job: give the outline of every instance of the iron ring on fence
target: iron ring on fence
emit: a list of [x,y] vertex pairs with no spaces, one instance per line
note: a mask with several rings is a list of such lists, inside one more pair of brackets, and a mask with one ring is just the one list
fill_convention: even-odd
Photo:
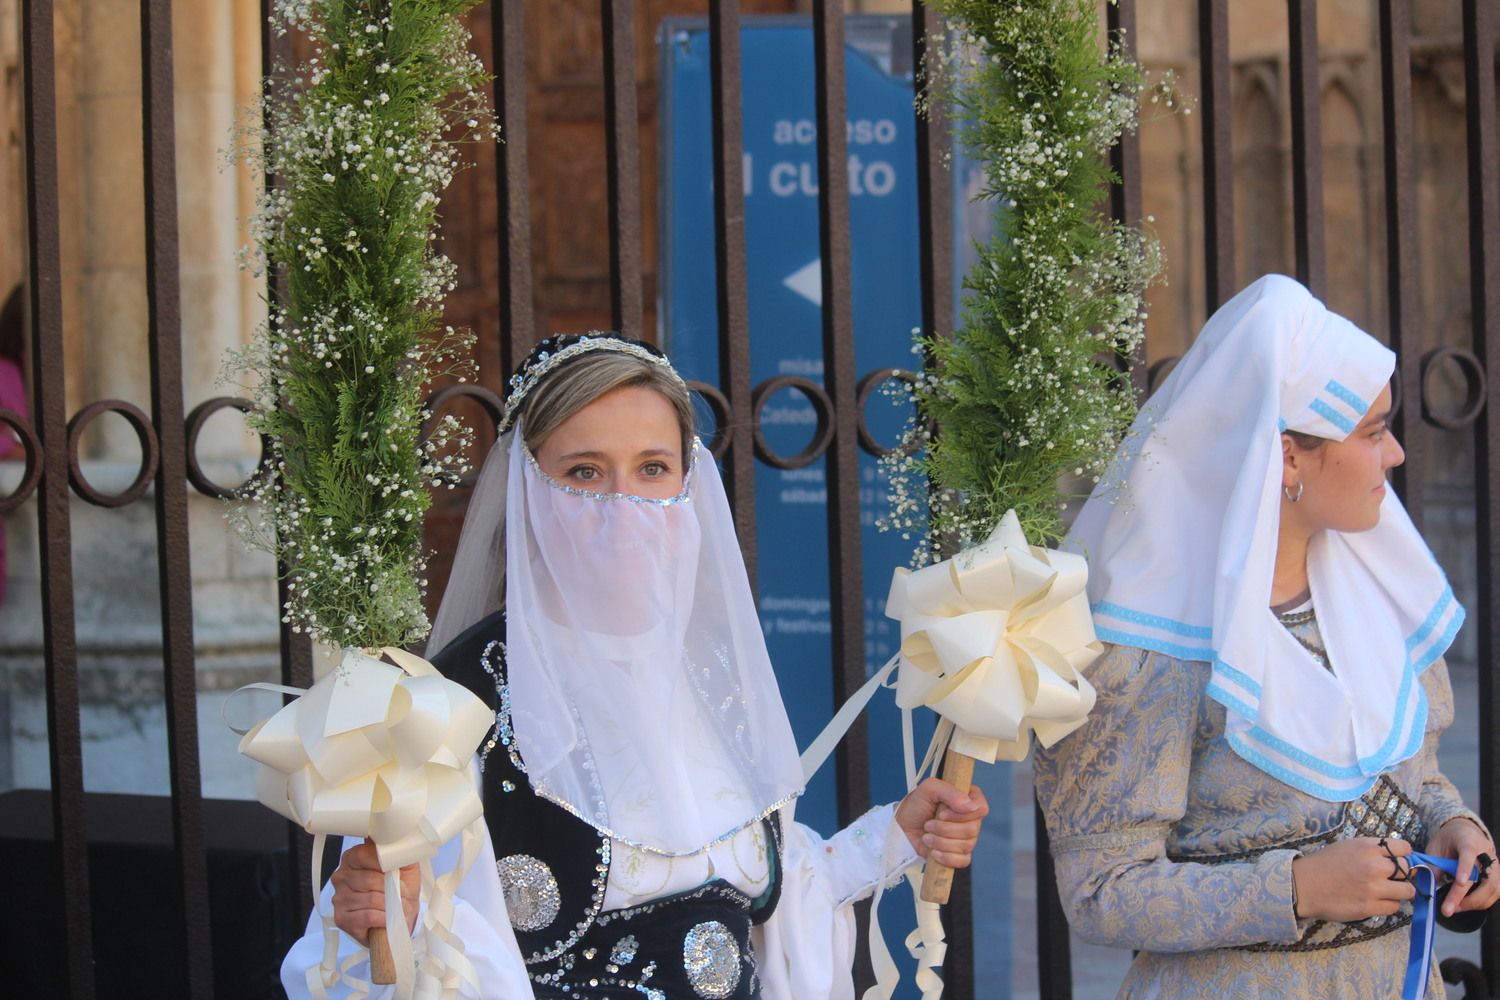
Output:
[[875,439],[868,427],[866,409],[868,400],[878,386],[891,379],[903,382],[909,387],[915,387],[918,377],[916,373],[896,368],[883,368],[870,371],[857,382],[856,407],[858,415],[857,433],[860,446],[869,454],[880,458],[900,450],[909,454],[921,446],[915,437],[893,447],[882,446]]
[[[1478,419],[1486,404],[1486,375],[1483,365],[1474,353],[1464,348],[1445,346],[1430,350],[1423,355],[1420,368],[1421,376],[1422,416],[1428,423],[1441,428],[1452,430],[1465,428]],[[1431,404],[1432,390],[1428,379],[1440,362],[1450,359],[1457,364],[1464,377],[1466,388],[1466,394],[1463,404],[1455,414],[1440,413]]]
[[712,412],[715,423],[713,435],[707,445],[708,449],[715,459],[722,459],[729,449],[731,438],[729,425],[730,419],[730,404],[726,395],[716,387],[697,380],[691,380],[686,384],[689,391],[698,395],[704,400]]
[[429,436],[433,422],[441,409],[449,403],[457,399],[472,399],[482,407],[490,418],[493,425],[498,426],[504,411],[504,403],[500,396],[492,390],[474,383],[457,383],[445,387],[432,394],[424,404],[428,414],[423,423],[421,434],[423,441]]
[[[470,383],[456,383],[444,387],[428,397],[424,404],[426,415],[423,420],[420,433],[420,440],[424,449],[442,409],[455,400],[468,399],[478,403],[488,416],[490,428],[497,428],[504,414],[504,401],[497,393],[481,385]],[[477,465],[450,481],[450,488],[457,487],[471,489],[477,480],[478,468],[482,466],[482,460]]]
[[13,492],[0,500],[0,515],[13,510],[26,500],[36,488],[41,474],[43,454],[39,437],[26,419],[18,412],[7,409],[0,409],[0,422],[13,428],[19,437],[25,454],[25,468],[21,481]]
[[1147,392],[1148,396],[1156,391],[1181,359],[1181,354],[1160,359],[1150,364],[1147,369]]
[[[101,400],[87,405],[70,419],[67,426],[68,436],[69,480],[74,492],[88,503],[105,508],[117,508],[130,504],[144,495],[156,473],[159,460],[159,449],[155,432],[149,417],[136,405],[122,400]],[[84,430],[99,416],[107,412],[115,413],[123,417],[136,433],[142,452],[141,467],[134,481],[122,492],[112,495],[104,494],[95,489],[83,475],[79,453],[79,441]]]
[[[255,412],[257,406],[247,399],[235,397],[215,397],[200,403],[189,412],[185,421],[186,473],[189,483],[201,494],[220,499],[227,499],[235,497],[244,484],[232,488],[224,487],[210,479],[202,469],[197,454],[197,442],[202,427],[212,415],[224,409],[234,409],[246,415]],[[256,464],[256,472],[260,471],[267,461],[267,449],[264,435],[260,435],[261,452]]]
[[[792,375],[780,375],[767,380],[752,390],[752,415],[756,455],[764,462],[776,468],[786,470],[801,468],[811,464],[827,450],[833,439],[832,403],[824,389],[808,378]],[[787,388],[799,390],[812,405],[816,416],[816,427],[812,440],[798,453],[788,458],[774,452],[765,441],[761,423],[762,410],[769,399],[779,391]]]
[[1462,1000],[1484,1000],[1490,996],[1486,977],[1480,967],[1465,959],[1450,957],[1441,961],[1439,966],[1442,980],[1449,985],[1462,985],[1465,991]]

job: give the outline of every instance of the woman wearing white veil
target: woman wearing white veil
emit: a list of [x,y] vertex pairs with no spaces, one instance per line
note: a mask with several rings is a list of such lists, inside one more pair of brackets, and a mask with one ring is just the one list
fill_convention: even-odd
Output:
[[[930,779],[900,803],[877,808],[826,841],[791,818],[803,781],[795,745],[764,644],[723,488],[712,458],[693,436],[690,397],[681,378],[657,349],[610,333],[544,340],[511,379],[501,434],[478,479],[429,648],[439,669],[493,704],[497,722],[479,752],[489,841],[459,889],[452,927],[476,973],[459,995],[505,998],[853,998],[854,902],[899,876],[921,856],[966,866],[987,808],[982,797]],[[370,927],[383,925],[384,901],[372,848],[349,849],[324,894],[351,955]],[[302,995],[302,969],[318,963],[322,946],[312,924],[282,966],[292,996]],[[419,919],[414,899],[406,903],[409,922]],[[453,864],[451,845],[434,866]]]
[[[1488,832],[1437,768],[1436,741],[1453,717],[1452,695],[1443,659],[1464,614],[1385,477],[1405,456],[1388,427],[1394,354],[1287,278],[1268,275],[1223,305],[1142,412],[1109,477],[1080,512],[1068,544],[1090,558],[1089,592],[1099,636],[1112,646],[1089,670],[1100,700],[1088,724],[1050,751],[1038,751],[1035,780],[1051,834],[1059,887],[1073,927],[1087,940],[1137,950],[1121,997],[1382,998],[1402,996],[1409,924],[1413,894],[1407,857],[1414,849],[1458,860],[1459,877],[1440,909],[1450,920],[1480,915],[1500,894],[1500,878],[1472,882],[1466,873],[1487,868],[1496,851]],[[1434,967],[1428,995],[1443,995]]]

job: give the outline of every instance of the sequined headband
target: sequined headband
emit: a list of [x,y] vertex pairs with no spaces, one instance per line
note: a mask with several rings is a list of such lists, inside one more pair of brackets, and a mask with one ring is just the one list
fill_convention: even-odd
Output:
[[[576,338],[566,337],[549,338],[539,343],[510,379],[504,412],[499,427],[501,433],[508,431],[514,424],[524,400],[549,373],[570,360],[586,353],[603,350],[626,354],[658,366],[680,385],[686,385],[668,359],[651,346],[610,333],[582,334]],[[556,346],[563,341],[569,341],[562,346]]]

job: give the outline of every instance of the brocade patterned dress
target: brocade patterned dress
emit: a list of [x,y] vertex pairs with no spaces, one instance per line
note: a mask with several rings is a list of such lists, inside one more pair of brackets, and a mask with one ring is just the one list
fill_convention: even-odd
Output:
[[[1093,943],[1138,951],[1119,993],[1120,998],[1219,998],[1223,1000],[1381,1000],[1400,996],[1407,955],[1409,912],[1345,925],[1295,918],[1291,860],[1341,837],[1394,834],[1423,845],[1428,833],[1456,816],[1473,816],[1437,765],[1438,736],[1453,719],[1453,699],[1445,664],[1440,659],[1420,676],[1428,701],[1426,737],[1418,753],[1387,774],[1363,797],[1345,805],[1314,799],[1239,758],[1225,739],[1226,710],[1207,694],[1210,665],[1126,646],[1109,646],[1088,672],[1099,702],[1087,725],[1035,759],[1036,791],[1046,815],[1062,900],[1074,930]],[[1310,650],[1320,645],[1314,618],[1282,620]],[[1428,997],[1444,997],[1435,964]]]

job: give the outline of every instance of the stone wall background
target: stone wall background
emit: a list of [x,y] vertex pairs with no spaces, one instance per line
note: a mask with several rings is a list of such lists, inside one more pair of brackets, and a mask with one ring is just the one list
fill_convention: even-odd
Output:
[[[121,398],[149,411],[142,160],[139,4],[131,0],[60,0],[56,7],[55,31],[67,413],[103,398]],[[257,98],[259,83],[258,5],[216,0],[185,0],[174,5],[174,62],[185,396],[189,408],[212,396],[239,393],[216,384],[223,353],[242,344],[263,316],[260,286],[238,268],[235,253],[247,237],[243,222],[260,180],[247,171],[226,169],[222,155],[238,113]],[[93,791],[166,793],[168,786],[153,513],[149,495],[134,504],[108,511],[73,498],[72,525],[86,786]],[[218,701],[238,684],[275,675],[276,617],[273,566],[227,537],[222,502],[188,491],[205,795],[245,797],[249,771],[237,762],[232,734],[218,721]],[[0,789],[49,785],[36,510],[34,498],[5,518],[7,592],[0,610]],[[19,2],[0,0],[0,235],[0,295],[26,278],[26,231]],[[80,438],[80,471],[98,490],[115,493],[131,483],[140,465],[140,447],[123,419],[106,414]],[[209,420],[199,439],[198,456],[213,479],[233,485],[253,465],[258,451],[232,412]],[[20,462],[0,462],[0,492],[10,492],[21,478]]]

